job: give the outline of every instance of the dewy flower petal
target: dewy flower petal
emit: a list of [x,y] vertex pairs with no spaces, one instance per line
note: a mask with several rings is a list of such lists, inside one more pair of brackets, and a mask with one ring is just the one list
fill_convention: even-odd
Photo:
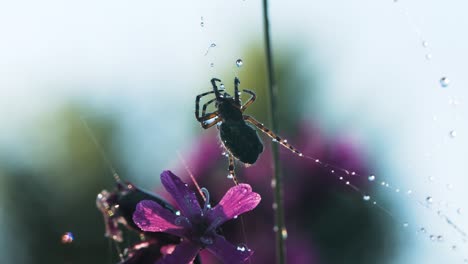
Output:
[[157,232],[163,232],[175,235],[180,237],[185,233],[182,227],[175,224],[175,221],[177,216],[157,203],[153,201],[149,200],[142,200],[137,206],[135,211],[133,215],[133,221],[138,227],[144,231]]
[[186,184],[182,182],[179,178],[170,171],[164,171],[161,175],[161,181],[166,190],[168,191],[177,203],[182,214],[183,215],[189,218],[201,215],[202,211],[199,204],[194,192],[191,191]]
[[254,252],[243,245],[236,246],[227,241],[223,236],[216,235],[213,244],[207,247],[207,249],[225,263],[232,264],[244,263]]
[[261,199],[260,195],[258,193],[252,192],[251,186],[247,184],[240,184],[229,189],[220,202],[209,212],[207,217],[211,220],[212,223],[217,225],[215,228],[225,222],[239,215],[252,210],[258,205]]
[[170,254],[159,260],[156,264],[182,264],[189,263],[195,258],[198,253],[200,249],[200,247],[188,241],[184,241],[176,246],[174,251]]

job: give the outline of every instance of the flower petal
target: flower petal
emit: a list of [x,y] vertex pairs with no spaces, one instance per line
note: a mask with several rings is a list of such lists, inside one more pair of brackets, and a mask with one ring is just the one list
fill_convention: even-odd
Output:
[[228,190],[220,202],[213,209],[209,211],[207,216],[212,224],[216,224],[211,228],[216,228],[225,222],[241,214],[252,210],[260,203],[261,197],[258,193],[252,192],[251,186],[247,184],[240,184],[233,187]]
[[253,251],[249,249],[244,245],[236,246],[229,242],[223,237],[219,235],[216,235],[213,244],[206,247],[206,249],[212,253],[225,263],[230,264],[234,264],[243,263],[248,260],[248,259],[253,253]]
[[181,237],[184,233],[183,227],[174,224],[177,216],[168,210],[164,208],[159,204],[153,201],[149,200],[144,200],[139,202],[133,215],[133,220],[136,225],[143,231],[157,232],[163,232],[167,233]]
[[190,219],[194,216],[199,216],[202,212],[200,205],[195,195],[195,193],[190,190],[186,184],[181,181],[178,177],[171,172],[172,171],[166,170],[161,175],[161,181],[166,190],[168,191],[177,203],[182,214],[183,215]]
[[172,253],[168,255],[165,255],[163,258],[156,262],[156,264],[176,264],[189,263],[194,259],[201,248],[197,245],[188,241],[184,241],[177,245]]

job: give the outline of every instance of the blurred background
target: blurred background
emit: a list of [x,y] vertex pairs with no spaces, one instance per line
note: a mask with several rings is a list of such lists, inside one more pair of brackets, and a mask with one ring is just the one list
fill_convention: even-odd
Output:
[[[145,189],[165,193],[160,187],[159,174],[166,169],[174,170],[188,182],[187,174],[177,153],[181,153],[200,182],[218,199],[233,184],[226,178],[227,161],[221,154],[215,128],[204,131],[194,118],[195,95],[211,89],[209,81],[212,77],[222,78],[229,92],[235,76],[241,79],[241,87],[255,91],[259,99],[246,112],[268,125],[267,100],[261,2],[257,1],[103,1],[62,2],[57,0],[4,2],[0,3],[0,231],[0,263],[117,263],[118,259],[114,248],[104,236],[104,221],[95,204],[96,195],[103,189],[113,190],[115,184],[110,171],[83,125],[85,121],[122,177]],[[282,149],[288,231],[288,258],[291,263],[468,263],[468,245],[465,231],[468,227],[465,159],[468,155],[467,86],[468,36],[459,33],[468,26],[467,4],[459,1],[372,1],[368,0],[312,2],[314,1],[271,1],[270,15],[275,66],[280,90],[280,134],[308,155],[358,174],[344,176],[361,191],[354,191],[329,170]],[[270,187],[271,169],[268,139],[264,138],[266,149],[258,163],[248,169],[237,163],[240,179],[253,185],[263,198],[260,208],[246,215],[248,246],[255,251],[253,263],[271,263],[274,245]],[[239,223],[235,221],[225,228],[228,241],[241,242]],[[64,232],[73,232],[73,243],[61,243]],[[208,256],[202,255],[206,263],[216,263]],[[235,62],[241,58],[244,64],[239,68]],[[363,195],[370,195],[370,201],[363,200]]]

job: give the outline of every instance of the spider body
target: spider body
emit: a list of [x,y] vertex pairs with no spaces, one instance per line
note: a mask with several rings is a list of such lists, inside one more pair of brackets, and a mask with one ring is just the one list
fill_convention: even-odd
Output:
[[261,140],[258,135],[256,130],[245,121],[239,104],[235,101],[236,100],[225,93],[221,98],[219,98],[216,104],[218,111],[218,115],[223,121],[219,124],[220,137],[225,147],[231,154],[242,162],[248,164],[254,164],[263,150],[263,145]]
[[[241,104],[239,88],[240,80],[236,77],[234,80],[234,96],[231,96],[222,89],[218,89],[216,82],[221,82],[221,80],[214,78],[210,80],[214,90],[197,95],[195,102],[195,116],[203,128],[207,129],[215,125],[218,125],[221,140],[228,153],[229,161],[229,175],[237,183],[234,172],[234,157],[242,162],[248,164],[254,164],[263,150],[263,144],[257,133],[255,127],[261,130],[274,140],[298,155],[302,156],[302,154],[267,128],[262,124],[250,116],[242,114],[246,108],[255,101],[256,97],[255,93],[249,90],[242,90],[252,96],[245,104]],[[214,93],[215,97],[203,104],[201,116],[200,113],[200,102],[201,98]],[[215,103],[216,111],[210,113],[206,113],[207,108],[211,103]]]

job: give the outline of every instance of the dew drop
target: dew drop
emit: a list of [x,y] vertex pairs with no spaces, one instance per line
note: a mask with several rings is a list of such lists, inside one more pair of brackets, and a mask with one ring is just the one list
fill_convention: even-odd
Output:
[[431,241],[435,241],[436,240],[436,236],[432,235],[430,235],[429,238]]
[[374,181],[376,177],[374,176],[376,175],[372,175],[368,176],[368,178],[369,181]]
[[217,44],[213,43],[209,46],[213,48],[214,47],[216,47],[216,45]]
[[202,22],[204,21],[200,22],[200,26],[203,27],[204,27],[204,22]]
[[339,179],[342,180],[343,180],[343,177],[340,176]]
[[409,225],[406,221],[404,224],[403,222],[403,227],[405,227],[405,228],[409,226]]
[[442,235],[438,235],[440,236],[437,236],[437,241],[442,242],[444,239]]
[[440,85],[444,88],[449,86],[450,80],[446,77],[442,77],[439,82],[440,82]]
[[299,156],[302,157],[304,155],[301,153],[299,153]]
[[425,55],[426,60],[431,60],[432,58],[432,54],[428,53]]
[[370,200],[370,196],[368,195],[364,195],[363,198],[364,201],[369,201]]
[[429,197],[426,197],[426,202],[428,203],[432,203],[433,202],[433,198],[431,196],[427,196]]
[[238,217],[238,215],[236,215],[232,218],[235,219],[239,218]]
[[435,179],[435,177],[434,176],[430,176],[429,179],[432,183]]
[[422,46],[424,47],[428,47],[429,45],[430,44],[426,41],[422,41]]
[[452,190],[453,189],[453,185],[451,184],[447,184],[446,187],[447,189]]
[[385,186],[386,183],[383,181],[381,183],[382,186]]
[[180,211],[176,211],[175,213],[178,217],[179,215],[180,217],[181,213]]
[[288,142],[286,138],[285,140],[284,138],[283,143],[287,143]]
[[214,67],[214,63],[210,63],[210,67]]
[[449,133],[449,134],[451,138],[455,138],[457,135],[457,134],[456,130],[451,130]]
[[239,66],[239,68],[243,66],[243,62],[242,59],[238,59],[237,61],[236,59],[236,64],[238,68]]
[[459,208],[458,207],[457,212],[460,216],[462,214],[462,210],[463,209]]
[[278,232],[279,229],[278,226],[274,226],[273,229],[274,232]]
[[457,248],[457,246],[456,245],[452,245],[451,248],[452,250],[456,250]]
[[233,179],[234,178],[233,174],[228,174],[227,177],[229,179]]
[[225,89],[225,85],[224,84],[220,84],[220,89]]
[[412,193],[412,190],[408,190],[407,193],[409,195],[413,194]]
[[375,201],[372,203],[375,205],[378,203]]
[[286,228],[282,228],[281,233],[281,235],[283,239],[287,239],[288,235],[287,229]]
[[272,206],[273,209],[276,210],[278,206],[277,203],[273,203]]
[[276,181],[277,180],[273,179],[271,181],[271,187],[274,188],[276,187]]
[[346,181],[346,185],[349,185],[351,183],[348,181]]
[[395,188],[395,192],[399,193],[400,191],[401,190],[397,188],[396,190]]
[[74,237],[73,233],[69,232],[67,232],[62,235],[61,240],[62,244],[69,244],[73,242],[74,241]]
[[423,227],[422,226],[419,230],[419,232],[424,233],[426,233],[426,229]]
[[315,160],[316,163],[320,163],[320,160],[318,159]]
[[250,249],[244,244],[238,244],[236,249],[239,251],[245,252],[246,251],[250,251]]

